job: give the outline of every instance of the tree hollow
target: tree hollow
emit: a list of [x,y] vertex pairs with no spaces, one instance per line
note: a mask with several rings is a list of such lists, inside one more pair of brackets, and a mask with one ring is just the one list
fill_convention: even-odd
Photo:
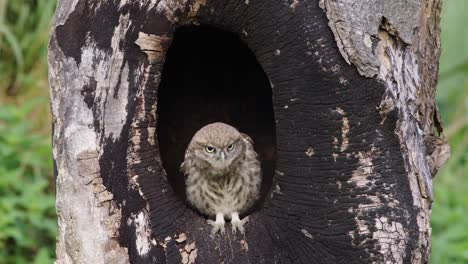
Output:
[[274,173],[276,150],[276,143],[275,122],[272,101],[272,93],[269,80],[253,54],[236,34],[212,27],[204,26],[185,26],[176,30],[173,41],[167,53],[158,93],[157,112],[158,117],[157,136],[159,142],[161,157],[169,181],[178,196],[185,201],[185,192],[184,175],[178,170],[184,158],[185,150],[195,132],[205,125],[215,122],[223,122],[231,125],[250,136],[254,141],[254,145],[262,165],[263,182],[262,187],[262,194],[266,194],[270,188]]

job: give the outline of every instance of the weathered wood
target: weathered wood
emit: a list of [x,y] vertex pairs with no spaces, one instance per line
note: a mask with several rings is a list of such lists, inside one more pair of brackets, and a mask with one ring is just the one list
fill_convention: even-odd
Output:
[[[207,0],[173,1],[127,1],[59,0],[49,46],[49,73],[53,119],[54,158],[57,170],[57,206],[59,229],[56,263],[414,263],[426,263],[430,252],[430,208],[432,200],[432,177],[448,155],[448,147],[442,136],[434,135],[434,126],[442,132],[434,98],[440,50],[439,29],[440,0],[389,1],[377,0],[371,3],[351,0],[291,1],[262,0],[258,1]],[[231,123],[253,136],[265,176],[264,199],[252,212],[244,234],[211,237],[205,218],[184,203],[183,177],[176,171],[185,147],[194,131],[208,122],[220,120]]]

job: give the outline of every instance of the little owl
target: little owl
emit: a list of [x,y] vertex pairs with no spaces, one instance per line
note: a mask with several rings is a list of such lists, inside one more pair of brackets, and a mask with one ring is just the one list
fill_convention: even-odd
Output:
[[213,226],[212,235],[219,231],[224,234],[225,217],[231,220],[232,232],[235,233],[237,229],[244,234],[244,225],[249,218],[240,219],[238,215],[245,212],[255,202],[259,195],[261,180],[261,172],[260,163],[257,159],[257,154],[254,150],[252,139],[231,126],[220,122],[207,125],[196,132],[187,148],[184,161],[181,165],[181,170],[186,176],[186,192],[188,201],[202,213],[214,218],[217,220],[208,220],[209,224]]

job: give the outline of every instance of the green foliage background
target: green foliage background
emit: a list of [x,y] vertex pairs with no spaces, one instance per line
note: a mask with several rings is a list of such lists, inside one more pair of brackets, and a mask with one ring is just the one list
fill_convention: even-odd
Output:
[[468,154],[468,34],[468,0],[446,0],[443,4],[442,20],[441,24],[442,34],[442,52],[440,60],[440,76],[437,91],[437,102],[444,122],[445,134],[449,141],[451,148],[451,156],[437,175],[434,182],[435,194],[431,220],[433,249],[430,263],[468,263],[468,166],[467,162]]
[[[56,0],[0,0],[0,263],[52,263],[55,257],[55,240],[57,233],[56,219],[54,203],[54,188],[51,157],[50,130],[51,119],[48,102],[47,61],[47,40]],[[435,178],[435,199],[431,220],[433,243],[431,263],[468,263],[468,183],[467,177],[468,117],[468,0],[446,0],[443,5],[442,20],[442,54],[440,62],[440,78],[437,91],[437,100],[443,118],[446,136],[449,140],[452,151],[452,156]]]

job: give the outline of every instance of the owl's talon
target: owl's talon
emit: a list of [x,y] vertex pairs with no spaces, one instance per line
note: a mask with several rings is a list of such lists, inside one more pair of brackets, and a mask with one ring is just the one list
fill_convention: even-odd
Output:
[[223,236],[225,233],[224,221],[223,223],[214,221],[212,220],[208,220],[208,224],[209,224],[214,227],[213,228],[211,232],[213,236],[214,235],[219,231]]
[[207,223],[214,227],[213,228],[211,232],[211,233],[213,236],[219,231],[223,236],[225,233],[225,223],[223,215],[217,214],[216,219],[216,221],[211,220],[207,220]]
[[245,234],[245,231],[244,224],[248,222],[248,217],[246,217],[243,219],[241,221],[237,213],[233,213],[232,215],[231,226],[233,235],[234,234],[239,230],[241,234]]

